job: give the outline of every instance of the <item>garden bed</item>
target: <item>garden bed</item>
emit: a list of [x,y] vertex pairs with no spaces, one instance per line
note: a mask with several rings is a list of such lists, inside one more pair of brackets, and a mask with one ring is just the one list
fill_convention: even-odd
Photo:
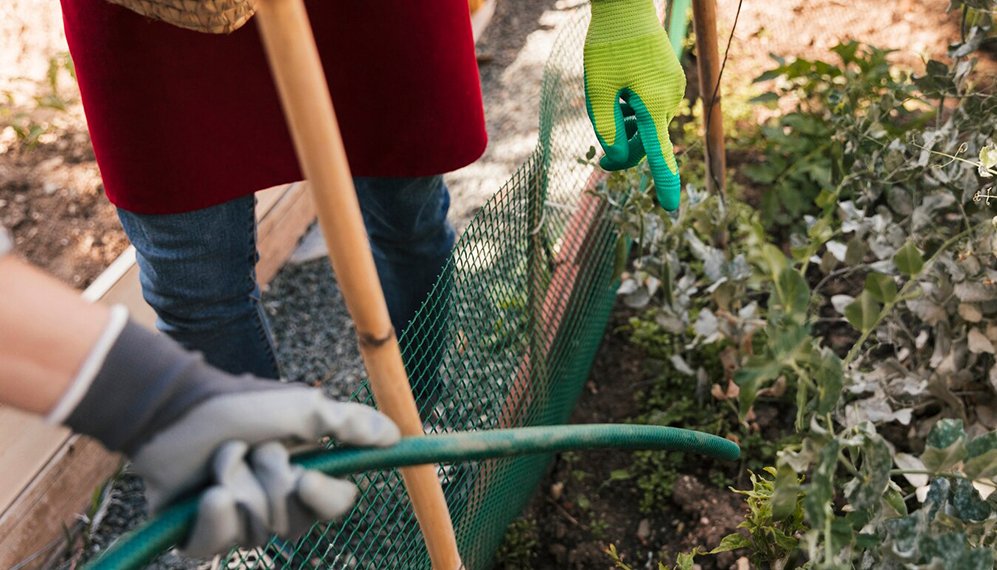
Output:
[[[498,558],[499,569],[551,568],[570,569],[602,568],[612,564],[605,548],[611,543],[631,561],[664,560],[701,545],[717,543],[743,519],[741,501],[716,483],[716,471],[732,480],[743,479],[741,465],[724,463],[693,456],[678,457],[663,453],[673,469],[661,473],[662,501],[646,512],[641,512],[642,490],[635,485],[634,458],[629,452],[609,450],[560,455],[522,518],[511,526]],[[640,395],[659,382],[664,367],[631,342],[626,327],[634,312],[620,303],[615,310],[571,423],[611,423],[638,416],[643,412]],[[727,568],[735,557],[729,556],[720,560],[717,567]]]

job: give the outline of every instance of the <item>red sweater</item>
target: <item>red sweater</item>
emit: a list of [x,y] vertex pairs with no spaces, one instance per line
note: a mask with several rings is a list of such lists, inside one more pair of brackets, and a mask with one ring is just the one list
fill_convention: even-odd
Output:
[[[75,65],[93,145],[109,199],[120,208],[143,214],[177,213],[211,206],[270,186],[302,179],[254,21],[230,35],[210,35],[184,30],[150,20],[101,0],[61,0],[67,37]],[[432,6],[411,0],[307,0],[308,9],[354,176],[422,176],[443,173],[466,165],[480,157],[486,143],[480,85],[466,0],[433,0]]]

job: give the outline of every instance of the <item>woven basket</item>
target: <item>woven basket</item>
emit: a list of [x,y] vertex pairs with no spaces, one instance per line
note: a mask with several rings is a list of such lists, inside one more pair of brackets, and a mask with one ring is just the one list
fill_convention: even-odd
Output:
[[183,28],[201,32],[219,34],[233,32],[247,22],[255,13],[255,0],[107,0],[110,2],[127,8],[144,16]]

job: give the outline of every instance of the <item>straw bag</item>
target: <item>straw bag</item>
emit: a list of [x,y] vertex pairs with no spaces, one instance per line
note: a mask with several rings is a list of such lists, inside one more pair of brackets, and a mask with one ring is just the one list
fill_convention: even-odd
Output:
[[254,14],[256,0],[107,0],[114,4],[120,5],[144,16],[180,27],[200,32],[220,34],[233,32],[247,22]]

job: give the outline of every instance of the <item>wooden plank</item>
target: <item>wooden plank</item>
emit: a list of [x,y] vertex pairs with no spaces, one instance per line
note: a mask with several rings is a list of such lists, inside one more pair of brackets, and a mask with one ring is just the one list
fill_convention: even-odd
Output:
[[99,443],[89,438],[75,435],[68,438],[37,475],[34,481],[0,519],[0,568],[11,568],[32,556],[37,556],[22,566],[24,570],[48,568],[52,554],[65,549],[63,524],[70,528],[76,519],[76,512],[90,504],[93,493],[99,484],[115,472],[120,464],[120,456],[109,454]]
[[273,187],[260,191],[256,193],[256,214],[258,220],[262,220],[273,207],[284,195],[287,190],[295,184],[288,184]]
[[129,246],[128,250],[123,254],[122,258],[130,258],[131,263],[126,266],[119,277],[97,300],[105,304],[112,305],[120,304],[128,307],[130,316],[139,323],[153,329],[156,318],[154,310],[147,304],[142,296],[139,280],[139,268],[134,261],[135,252],[133,247]]
[[56,452],[69,435],[69,430],[45,425],[36,417],[11,409],[0,409],[0,503],[11,504],[24,488],[29,485],[35,474],[42,470],[52,454]]
[[257,277],[260,283],[268,283],[295,251],[298,241],[315,219],[316,215],[314,203],[306,183],[300,183],[291,186],[286,192],[282,193],[281,198],[273,204],[272,208],[258,224],[258,237],[260,260],[257,265]]
[[[9,409],[0,408],[0,568],[8,568],[43,550],[65,548],[62,526],[72,527],[79,512],[87,506],[94,490],[116,471],[120,463],[119,456],[109,453],[90,438],[73,435],[66,429],[46,425],[37,418]],[[261,283],[269,282],[293,251],[300,237],[314,218],[314,211],[304,183],[276,187],[257,193],[258,241],[261,257],[258,270]],[[134,249],[130,247],[82,294],[85,299],[127,306],[133,318],[151,328],[155,320],[155,314],[142,298]],[[38,556],[27,568],[45,567],[47,556]]]

